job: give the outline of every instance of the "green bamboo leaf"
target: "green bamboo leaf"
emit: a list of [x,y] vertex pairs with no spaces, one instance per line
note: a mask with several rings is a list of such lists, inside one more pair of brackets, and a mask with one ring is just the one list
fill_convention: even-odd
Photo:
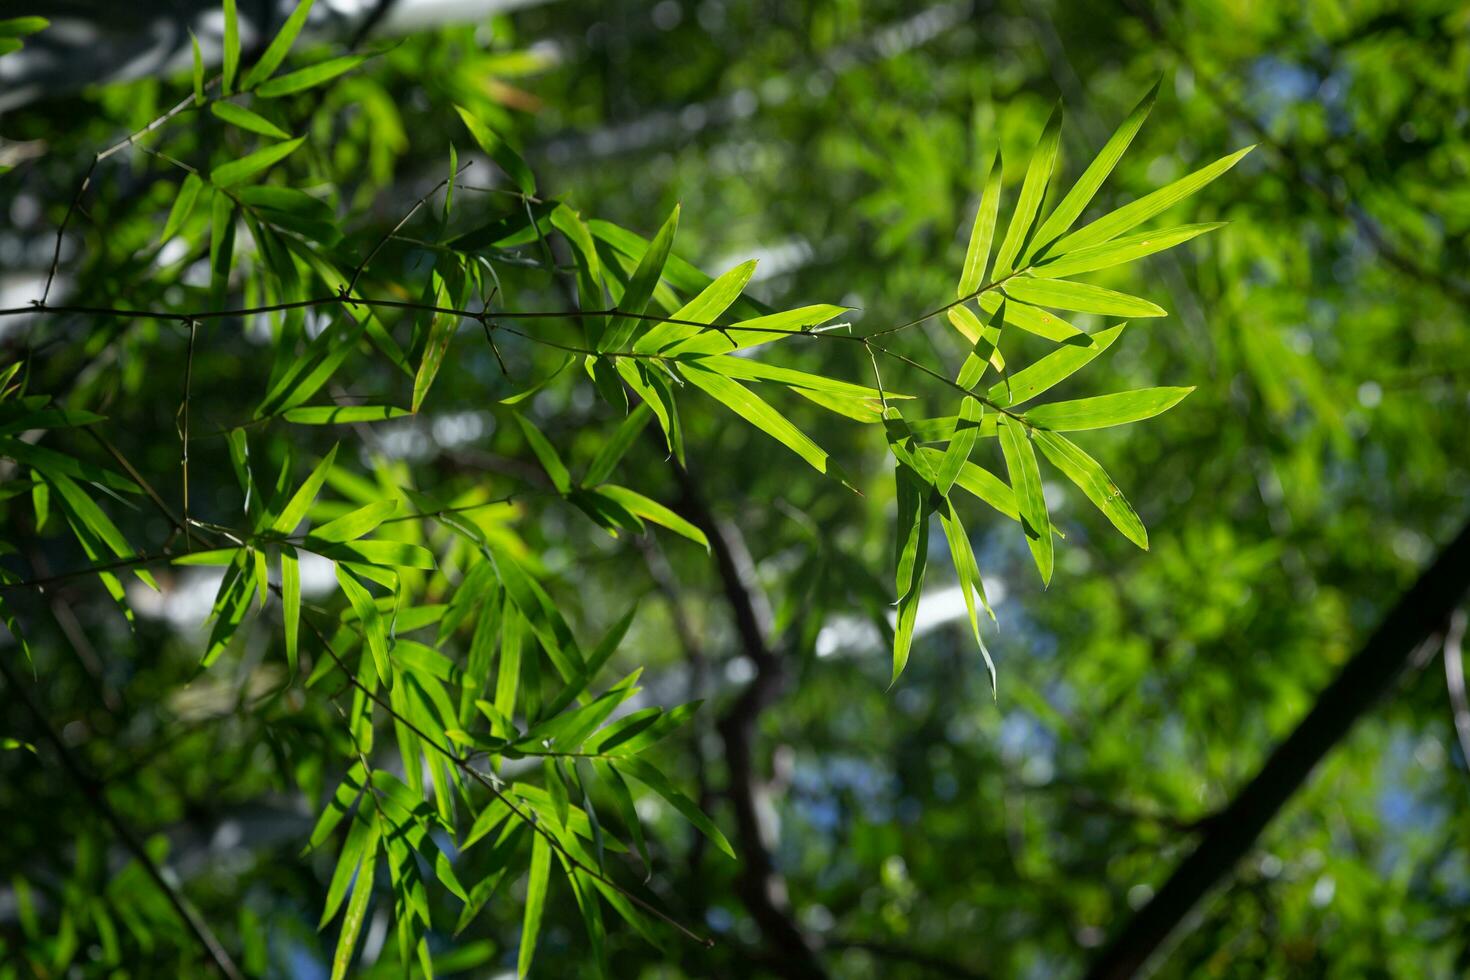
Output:
[[397,407],[382,405],[366,405],[344,406],[331,405],[292,408],[284,412],[281,417],[292,424],[321,425],[368,423],[409,416],[410,412]]
[[545,708],[544,715],[550,717],[558,714],[581,695],[619,646],[626,634],[637,612],[636,604],[626,612],[604,635],[582,669]]
[[218,187],[230,187],[252,177],[287,157],[303,144],[305,137],[298,138],[270,146],[241,158],[225,163],[213,170],[210,177],[211,183]]
[[665,352],[670,355],[723,354],[788,338],[793,332],[804,331],[826,323],[835,317],[849,311],[848,307],[826,304],[815,304],[793,310],[775,313],[731,324],[723,330],[717,328],[700,332],[698,335],[670,346]]
[[1038,427],[1058,431],[1076,431],[1120,425],[1151,418],[1171,408],[1193,391],[1194,386],[1186,387],[1158,387],[1132,390],[1070,401],[1052,403],[1035,407],[1026,413],[1027,421]]
[[510,739],[514,734],[510,721],[515,714],[522,670],[522,655],[525,650],[528,625],[524,614],[512,603],[507,601],[501,621],[501,633],[500,654],[493,705],[502,720],[496,727],[497,734]]
[[347,976],[359,934],[365,921],[375,875],[376,853],[376,849],[366,854],[359,868],[334,954],[331,980],[342,980]]
[[1168,315],[1164,309],[1149,301],[1095,285],[1058,279],[1039,279],[1028,277],[1017,277],[1008,281],[1002,288],[1009,297],[1031,305],[1107,316],[1148,317]]
[[975,601],[977,593],[986,610],[994,621],[994,615],[986,598],[983,582],[969,539],[957,512],[946,499],[945,505],[939,508],[940,519],[957,573],[973,635],[985,661],[992,686],[993,697],[997,695],[996,674],[994,664],[981,632]]
[[356,509],[341,517],[313,529],[310,535],[314,540],[326,542],[346,542],[365,536],[397,513],[400,507],[400,500],[391,498],[377,500]]
[[1226,172],[1255,147],[1251,145],[1228,155],[1170,184],[1108,214],[1057,241],[1050,250],[1052,254],[1063,255],[1106,242],[1139,225],[1195,193]]
[[609,476],[616,465],[653,416],[653,410],[645,403],[640,403],[623,420],[610,438],[605,441],[589,468],[582,482],[583,487],[598,486]]
[[532,964],[543,914],[548,885],[551,853],[550,845],[545,833],[533,833],[533,846],[525,901],[523,924],[517,963],[517,973],[520,978],[526,977]]
[[[1011,520],[1021,521],[1013,490],[1003,481],[988,470],[970,461],[962,468],[956,480],[955,485],[975,496]],[[922,453],[935,452],[927,449]]]
[[353,879],[357,875],[365,854],[376,849],[378,832],[376,819],[370,816],[367,808],[359,808],[350,827],[330,880],[322,914],[319,920],[318,930],[323,929],[335,916],[346,896]]
[[1005,362],[998,349],[1006,314],[1006,305],[1003,301],[992,315],[988,325],[981,325],[978,319],[968,307],[955,307],[949,311],[951,321],[967,335],[973,334],[972,349],[966,357],[955,382],[964,389],[973,389],[982,378],[987,367],[992,364],[1000,371],[1004,371]]
[[1000,443],[1028,543],[1044,583],[1049,586],[1053,568],[1053,546],[1049,518],[1034,450],[1022,424],[1009,416],[1001,416],[999,429]]
[[666,528],[701,545],[708,551],[710,546],[706,536],[699,528],[664,505],[630,489],[614,485],[603,485],[595,491],[610,498],[637,516]]
[[547,473],[557,491],[564,495],[570,492],[572,485],[570,473],[555,448],[532,422],[520,413],[516,413],[515,417],[532,450]]
[[[756,268],[756,260],[749,260],[732,268],[713,281],[691,300],[672,314],[669,320],[708,324],[712,324],[741,294]],[[655,324],[634,342],[633,351],[641,353],[653,353],[709,331],[688,323],[661,322]]]
[[976,399],[966,397],[962,401],[956,431],[937,468],[935,486],[941,496],[947,496],[962,466],[966,463],[978,436],[979,424],[983,414],[983,407]]
[[1126,263],[1173,247],[1205,233],[1226,226],[1226,222],[1189,224],[1124,236],[1105,243],[1044,260],[1031,268],[1031,273],[1038,278],[1060,278],[1098,270]]
[[[649,245],[648,241],[635,233],[606,221],[598,219],[589,219],[588,226],[594,237],[605,243],[618,253],[636,259],[645,254]],[[675,289],[684,294],[695,295],[707,288],[714,280],[689,262],[671,253],[664,267],[663,278]],[[741,310],[743,316],[762,315],[771,312],[766,305],[748,296],[741,296],[736,300],[735,307]]]
[[135,493],[140,492],[140,488],[129,479],[107,468],[37,445],[33,445],[18,438],[0,437],[0,458],[10,459],[41,473],[50,480],[59,476],[97,484],[112,489]]
[[363,540],[332,543],[318,540],[314,535],[308,535],[303,543],[307,548],[333,560],[360,563],[388,568],[413,568],[430,570],[436,567],[432,552],[421,546],[405,542],[385,540]]
[[223,38],[223,56],[221,82],[222,95],[229,96],[232,92],[240,58],[240,43],[238,19],[235,0],[223,0],[224,27]]
[[456,105],[455,109],[478,145],[495,163],[511,177],[523,194],[530,196],[535,194],[536,188],[534,175],[518,152],[481,120],[464,107]]
[[912,645],[913,630],[927,562],[928,537],[927,522],[929,511],[926,501],[927,487],[908,466],[901,464],[895,468],[897,505],[896,570],[895,582],[898,608],[895,631],[891,685],[896,682],[906,665]]
[[1060,319],[1054,314],[1046,310],[1018,302],[1005,304],[1005,298],[999,291],[991,291],[980,295],[979,304],[985,314],[994,314],[1004,302],[1006,307],[1004,314],[1005,323],[1052,341],[1062,343],[1084,335],[1083,331]]
[[1003,166],[997,153],[988,159],[982,172],[981,184],[984,189],[977,211],[965,258],[961,277],[957,289],[957,298],[963,298],[973,295],[984,285],[998,212],[1003,172]]
[[270,526],[270,530],[283,534],[291,534],[305,516],[308,509],[314,501],[334,462],[338,446],[334,445],[297,490]]
[[688,381],[722,403],[728,408],[787,447],[820,472],[827,473],[833,466],[827,453],[766,402],[737,382],[692,363],[682,365],[682,373]]
[[[47,474],[47,479],[57,491],[68,514],[83,526],[118,559],[131,559],[137,557],[137,553],[131,546],[121,532],[90,496],[69,477],[59,473]],[[155,591],[160,591],[152,575],[144,568],[138,567],[133,572],[143,582]]]
[[158,240],[159,244],[169,241],[178,231],[191,214],[198,198],[199,193],[204,185],[202,179],[195,173],[188,173],[181,184]]
[[1032,437],[1045,456],[1077,486],[1124,536],[1144,550],[1148,550],[1147,532],[1141,520],[1116,485],[1097,461],[1060,434],[1036,428]]
[[214,621],[200,665],[201,669],[208,668],[226,649],[249,609],[250,601],[256,589],[252,564],[247,564],[246,550],[237,551],[236,561],[227,571],[216,597],[212,612]]
[[1005,237],[997,255],[993,277],[998,280],[1009,276],[1014,270],[1014,263],[1034,226],[1035,219],[1045,194],[1056,160],[1062,116],[1060,101],[1054,108],[1033,152]]
[[289,676],[294,679],[298,672],[298,656],[301,601],[301,587],[298,555],[293,547],[283,546],[281,550],[281,580],[285,646]]
[[362,625],[378,677],[386,684],[392,677],[385,626],[372,594],[346,569],[339,564],[336,569],[337,580]]
[[192,50],[192,78],[194,98],[194,103],[197,107],[205,102],[204,88],[204,80],[205,72],[202,54],[197,37],[191,28],[189,31]]
[[297,93],[324,83],[353,69],[367,59],[365,55],[352,55],[331,59],[266,81],[256,89],[256,94],[265,99]]
[[23,16],[11,18],[0,19],[0,37],[7,38],[21,37],[36,33],[48,27],[50,22],[47,18],[39,16]]
[[625,780],[606,760],[593,758],[592,765],[600,780],[607,789],[618,817],[624,824],[632,838],[634,845],[647,873],[651,875],[652,865],[641,823]]
[[[676,233],[680,215],[680,206],[676,205],[669,217],[643,255],[629,280],[617,307],[624,314],[643,314],[662,275]],[[620,316],[614,318],[598,344],[598,351],[621,351],[637,330],[640,321],[634,317]]]
[[210,104],[211,113],[222,120],[247,131],[278,139],[290,139],[290,134],[258,114],[243,107],[229,102],[217,101]]
[[1044,392],[1067,378],[1105,351],[1120,337],[1127,326],[1126,321],[1091,335],[1083,335],[1059,346],[1056,350],[990,387],[986,396],[992,403],[1006,408],[1019,405]]
[[687,723],[702,705],[703,701],[694,701],[676,707],[666,712],[657,708],[630,713],[596,733],[587,742],[588,751],[606,755],[637,755]]
[[[773,365],[747,357],[736,355],[708,355],[687,363],[695,363],[724,376],[738,380],[779,383],[799,392],[821,392],[846,398],[871,400],[880,404],[880,393],[875,389],[807,372]],[[886,398],[890,400],[907,400],[914,396],[885,390]]]
[[249,71],[242,82],[241,88],[248,91],[271,76],[286,57],[305,23],[313,4],[314,0],[300,0],[260,58]]
[[[415,375],[411,406],[412,412],[418,413],[442,365],[443,361],[459,327],[460,318],[453,314],[436,311],[430,314],[429,328],[418,370]],[[432,277],[431,292],[426,298],[441,306],[445,305],[449,298],[443,281],[436,272]]]
[[643,364],[632,358],[617,358],[615,367],[624,381],[653,412],[659,423],[669,450],[682,464],[684,460],[682,430],[673,394],[664,374],[650,370]]
[[1045,254],[1046,247],[1071,228],[1124,154],[1153,108],[1161,78],[1150,89],[1123,121],[1082,175],[1036,232],[1026,254],[1027,258],[1038,253]]
[[699,808],[696,804],[675,787],[664,774],[642,759],[635,757],[617,758],[613,766],[624,774],[635,779],[656,793],[682,814],[685,819],[732,859],[736,859],[736,854],[725,836]]

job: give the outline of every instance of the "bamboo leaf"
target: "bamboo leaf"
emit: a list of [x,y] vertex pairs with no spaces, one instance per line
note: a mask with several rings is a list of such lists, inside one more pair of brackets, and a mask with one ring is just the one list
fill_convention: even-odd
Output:
[[994,615],[986,598],[983,583],[970,541],[956,510],[947,502],[939,510],[940,519],[957,573],[973,635],[985,661],[992,686],[993,698],[997,692],[995,667],[987,646],[983,638],[975,605],[976,594],[993,620]]
[[1077,486],[1124,536],[1144,550],[1148,550],[1147,532],[1141,520],[1116,485],[1096,461],[1077,446],[1059,434],[1037,428],[1032,437],[1045,456]]
[[1226,222],[1189,224],[1124,236],[1105,243],[1044,260],[1031,268],[1031,274],[1039,278],[1057,278],[1095,271],[1126,263],[1176,246],[1205,233],[1226,226]]
[[532,450],[547,473],[558,493],[565,495],[571,491],[572,484],[570,474],[555,448],[532,422],[520,413],[516,413],[515,417]]
[[359,868],[351,899],[348,904],[333,960],[331,980],[342,980],[347,976],[359,934],[365,921],[373,884],[376,861],[376,849],[366,854]]
[[723,354],[785,339],[792,335],[826,323],[835,317],[849,311],[847,307],[828,304],[815,304],[793,310],[775,313],[731,324],[725,329],[714,328],[668,347],[665,352],[672,355],[709,354]]
[[289,139],[291,135],[257,113],[230,102],[217,101],[210,104],[210,112],[220,119],[244,130],[277,139]]
[[1152,109],[1161,79],[1155,83],[1124,120],[1074,185],[1039,228],[1027,250],[1027,257],[1039,253],[1045,253],[1046,247],[1067,231],[1086,208],[1126,151]]
[[198,198],[199,193],[204,183],[197,173],[188,173],[181,184],[158,240],[160,244],[169,241],[178,231],[191,214]]
[[223,36],[223,56],[221,82],[221,91],[226,97],[232,93],[240,58],[240,40],[236,0],[223,0],[224,29]]
[[985,164],[981,184],[984,189],[977,211],[967,249],[961,277],[957,289],[957,297],[962,298],[975,294],[984,284],[998,212],[1003,170],[1003,166],[997,155],[993,155]]
[[401,505],[399,500],[390,498],[377,500],[356,509],[341,517],[313,529],[310,535],[314,540],[326,542],[342,542],[351,541],[369,534],[385,521],[397,513]]
[[912,644],[914,625],[926,566],[928,549],[926,487],[909,467],[901,464],[895,469],[897,491],[896,584],[898,611],[896,619],[891,683],[895,683],[906,665]]
[[478,145],[497,165],[509,175],[523,194],[530,196],[535,194],[536,188],[534,175],[519,153],[480,119],[464,107],[456,105],[455,109]]
[[603,485],[597,491],[618,503],[637,516],[662,526],[701,545],[708,551],[709,543],[703,531],[664,505],[628,488],[612,485]]
[[618,759],[612,763],[615,768],[640,782],[660,796],[677,810],[695,827],[731,859],[736,859],[736,854],[725,836],[699,808],[696,804],[681,792],[658,770],[641,758],[629,757]]
[[691,363],[683,365],[683,374],[690,383],[700,388],[731,410],[787,447],[820,472],[827,473],[832,465],[827,454],[789,421],[766,402],[737,382]]
[[1002,279],[1014,272],[1014,263],[1034,226],[1035,219],[1050,180],[1057,154],[1062,116],[1062,108],[1060,102],[1054,107],[1034,150],[1004,239],[997,255],[993,278]]
[[275,144],[236,160],[220,165],[211,172],[210,182],[220,188],[232,186],[250,178],[282,160],[301,146],[305,138],[299,137],[286,142]]
[[534,833],[531,859],[524,910],[523,925],[517,962],[518,977],[525,978],[532,964],[541,924],[548,885],[551,852],[549,843],[545,833]]
[[1053,546],[1049,519],[1034,451],[1021,423],[1008,416],[1001,416],[999,429],[1000,443],[1028,543],[1044,583],[1049,585],[1053,567]]
[[408,416],[411,412],[397,407],[382,405],[365,405],[345,406],[330,405],[292,408],[284,412],[281,417],[292,424],[321,425],[369,423]]
[[616,465],[653,416],[653,412],[647,403],[640,403],[622,421],[612,435],[604,443],[589,468],[582,482],[583,487],[598,486],[611,474]]
[[246,75],[241,86],[243,90],[249,90],[270,77],[284,60],[302,29],[312,7],[314,0],[300,0],[260,58],[252,67]]
[[1122,334],[1127,325],[1126,321],[1091,335],[1084,335],[1060,346],[1055,350],[1005,379],[991,386],[986,397],[996,405],[1007,408],[1019,405],[1051,388],[1073,374],[1111,346]]
[[367,58],[362,55],[352,55],[331,59],[266,81],[256,89],[256,94],[264,98],[278,97],[304,91],[333,79],[357,67]]
[[378,677],[386,684],[392,676],[385,626],[373,596],[350,572],[339,564],[335,570],[338,582],[361,623]]
[[955,434],[948,446],[937,469],[935,486],[941,496],[947,496],[962,466],[966,463],[978,436],[979,424],[983,414],[983,406],[975,399],[966,397],[962,401]]
[[1133,390],[1069,401],[1051,403],[1035,407],[1026,413],[1027,420],[1035,426],[1056,431],[1076,431],[1114,426],[1148,419],[1170,409],[1195,389],[1191,387],[1158,387]]
[[1226,172],[1253,149],[1252,145],[1228,155],[1172,183],[1110,213],[1059,240],[1051,250],[1051,254],[1064,255],[1108,241],[1146,221],[1195,193]]
[[272,523],[270,529],[281,534],[291,534],[305,516],[308,509],[314,501],[334,462],[338,446],[334,445],[297,490]]
[[[713,281],[691,300],[672,314],[670,320],[712,324],[741,294],[756,268],[756,260],[750,260],[732,268]],[[634,343],[633,351],[643,353],[657,352],[676,343],[708,332],[688,323],[661,322],[655,324]]]
[[294,548],[283,546],[280,555],[285,649],[290,677],[295,678],[298,672],[298,654],[301,605],[301,589],[299,559]]
[[1021,302],[1039,306],[1107,316],[1148,317],[1167,315],[1166,311],[1152,302],[1099,286],[1065,280],[1018,277],[1010,280],[1002,287],[1007,295]]
[[[677,230],[681,209],[677,204],[643,255],[628,282],[617,307],[622,314],[643,314],[662,275]],[[633,336],[640,322],[637,318],[624,315],[613,318],[597,346],[599,351],[620,351]]]

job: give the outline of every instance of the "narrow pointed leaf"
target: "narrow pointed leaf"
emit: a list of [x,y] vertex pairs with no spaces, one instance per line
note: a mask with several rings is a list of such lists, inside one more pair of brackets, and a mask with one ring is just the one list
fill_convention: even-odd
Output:
[[1008,281],[1003,288],[1007,295],[1019,301],[1037,306],[1108,316],[1147,317],[1168,315],[1164,309],[1149,301],[1095,285],[1058,279],[1039,279],[1019,276]]
[[687,820],[730,858],[735,859],[736,854],[725,836],[691,799],[680,791],[658,770],[640,757],[618,758],[614,765],[617,769],[648,787],[676,809]]
[[1078,250],[1043,261],[1032,267],[1032,274],[1039,278],[1060,278],[1094,271],[1130,262],[1186,242],[1200,235],[1225,226],[1225,222],[1189,224],[1123,236],[1102,244]]
[[957,293],[958,298],[970,296],[985,284],[985,276],[988,269],[991,247],[998,213],[1003,167],[997,155],[992,157],[986,162],[981,183],[983,190],[968,245]]
[[304,91],[333,79],[357,67],[367,58],[362,55],[352,55],[331,59],[266,81],[255,90],[258,95],[265,98],[279,97]]
[[1191,386],[1147,388],[1037,406],[1026,413],[1027,420],[1038,427],[1058,431],[1076,431],[1114,426],[1139,421],[1153,417],[1171,408],[1195,389]]
[[728,408],[787,447],[820,472],[828,473],[830,465],[828,454],[767,403],[737,382],[689,363],[683,367],[683,374],[688,381],[722,403]]
[[1000,418],[1000,442],[1028,543],[1044,583],[1049,584],[1053,568],[1053,545],[1048,514],[1034,450],[1021,423],[1007,416]]
[[1097,461],[1062,435],[1037,428],[1032,435],[1045,456],[1077,486],[1124,536],[1144,550],[1148,550],[1147,532],[1141,520],[1118,488]]
[[275,144],[236,160],[220,165],[211,172],[210,182],[219,187],[230,187],[254,176],[287,157],[303,144],[305,137],[300,137],[288,141]]
[[1139,225],[1195,193],[1230,169],[1255,147],[1249,146],[1224,157],[1170,184],[1108,214],[1059,240],[1051,250],[1052,254],[1063,255],[1108,241]]
[[249,90],[270,77],[284,60],[302,29],[311,10],[314,0],[299,0],[297,5],[259,59],[246,75],[241,85],[242,90]]
[[223,54],[221,82],[222,93],[227,96],[232,93],[240,58],[241,45],[236,4],[236,0],[223,0],[224,29],[223,34]]
[[[678,227],[680,208],[677,204],[643,255],[623,292],[617,308],[624,313],[643,314],[662,275]],[[598,344],[599,351],[620,351],[633,336],[641,321],[633,317],[621,316],[614,318]]]
[[1010,275],[1033,226],[1053,170],[1057,154],[1062,116],[1062,109],[1059,102],[1051,113],[1034,151],[1005,236],[997,256],[993,277],[999,279]]
[[283,546],[281,553],[282,607],[283,611],[285,646],[289,676],[295,678],[298,671],[298,645],[301,605],[301,587],[298,555],[290,546]]
[[308,509],[314,501],[334,462],[338,446],[334,445],[294,494],[271,525],[271,530],[284,534],[289,534],[295,530],[305,516]]
[[524,195],[534,195],[536,190],[534,175],[519,153],[480,119],[464,107],[455,106],[457,112],[477,144],[497,165],[509,175]]
[[517,413],[515,417],[531,448],[558,492],[564,495],[570,492],[572,484],[570,474],[555,448],[532,422],[523,415]]
[[228,102],[217,101],[210,104],[210,110],[213,115],[224,121],[247,131],[277,139],[289,139],[291,135],[260,115],[241,106]]
[[[670,321],[689,321],[693,323],[712,324],[740,295],[756,269],[756,260],[749,260],[732,268],[713,281],[689,302],[672,314]],[[688,323],[663,322],[655,324],[635,342],[633,349],[637,352],[657,352],[676,343],[708,331]]]
[[1028,257],[1044,249],[1069,229],[1086,208],[1127,149],[1151,111],[1159,88],[1159,80],[1150,89],[1123,121],[1075,184],[1038,229],[1027,252]]
[[535,833],[525,901],[523,923],[517,965],[518,977],[527,978],[533,959],[543,916],[548,885],[551,853],[550,845],[544,833]]
[[1044,392],[1073,374],[1111,346],[1122,334],[1127,326],[1126,322],[1077,339],[1084,342],[1071,342],[1060,345],[1057,349],[990,387],[986,395],[990,401],[1002,407],[1016,406]]

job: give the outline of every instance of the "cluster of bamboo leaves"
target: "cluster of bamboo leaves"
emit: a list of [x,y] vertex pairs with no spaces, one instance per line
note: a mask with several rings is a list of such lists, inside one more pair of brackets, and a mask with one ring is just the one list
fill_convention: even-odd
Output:
[[[1074,229],[1150,111],[1155,93],[1144,97],[1061,201],[1044,208],[1057,157],[1062,112],[1053,112],[1032,155],[999,242],[1003,167],[989,164],[955,299],[940,309],[970,349],[955,375],[920,366],[941,385],[955,414],[925,414],[921,400],[885,388],[878,363],[899,360],[878,339],[924,322],[864,335],[835,320],[848,311],[827,303],[776,312],[744,294],[756,264],[747,261],[713,278],[673,252],[679,209],[648,239],[539,195],[535,176],[513,147],[471,111],[459,109],[471,139],[511,180],[514,205],[477,226],[457,228],[454,207],[458,160],[451,149],[433,267],[414,302],[370,294],[372,256],[345,248],[342,220],[316,196],[274,178],[307,138],[290,134],[271,107],[357,69],[369,55],[350,55],[279,73],[312,5],[303,1],[254,65],[242,71],[234,0],[226,0],[224,69],[208,83],[196,49],[193,107],[260,139],[260,148],[207,169],[187,167],[156,245],[181,237],[212,271],[200,309],[162,311],[208,341],[238,294],[244,314],[269,318],[275,352],[254,413],[227,434],[242,507],[230,527],[183,518],[173,539],[152,550],[135,548],[106,514],[107,495],[156,496],[144,479],[45,447],[44,429],[105,430],[106,418],[30,393],[19,362],[0,375],[0,455],[26,474],[4,485],[7,497],[30,493],[38,529],[63,521],[124,615],[131,618],[124,575],[157,587],[145,566],[156,560],[224,568],[199,669],[215,664],[259,609],[276,607],[288,675],[321,698],[343,697],[342,776],[305,846],[338,849],[321,925],[342,918],[332,976],[346,975],[371,903],[387,882],[399,954],[431,975],[429,876],[462,907],[454,929],[464,929],[507,881],[527,876],[518,972],[531,968],[553,865],[561,869],[583,915],[594,958],[601,962],[605,907],[656,943],[671,920],[614,878],[609,853],[652,862],[633,789],[655,793],[733,858],[721,831],[644,754],[698,708],[625,707],[640,694],[638,671],[609,682],[602,675],[634,617],[632,609],[589,649],[578,640],[513,526],[520,511],[477,490],[449,500],[418,491],[406,470],[380,463],[367,476],[334,447],[298,482],[296,460],[268,473],[250,451],[261,425],[375,424],[421,410],[455,343],[487,341],[498,359],[500,330],[557,350],[561,365],[495,407],[516,421],[555,495],[615,535],[644,533],[650,523],[708,549],[705,532],[669,507],[612,479],[626,450],[653,421],[671,456],[684,461],[683,412],[703,409],[696,392],[749,423],[820,472],[849,483],[838,463],[767,399],[792,393],[856,423],[880,426],[894,460],[897,490],[894,680],[908,660],[928,556],[930,516],[937,514],[964,592],[972,631],[996,682],[977,607],[994,618],[954,491],[958,487],[1018,525],[1045,583],[1052,577],[1054,543],[1037,450],[1135,544],[1148,547],[1143,524],[1099,463],[1066,434],[1139,421],[1169,410],[1190,388],[1149,388],[1028,406],[1120,340],[1126,321],[1087,334],[1059,317],[1070,312],[1115,319],[1162,316],[1156,304],[1074,278],[1170,248],[1218,226],[1195,224],[1136,230],[1232,167],[1246,149]],[[549,236],[561,236],[575,261],[578,343],[562,343],[519,328],[518,310],[496,308],[498,259],[544,255]],[[568,369],[579,372],[622,417],[580,477],[524,409],[538,389]],[[348,357],[368,347],[397,369],[411,388],[405,404],[343,404],[320,396]],[[859,343],[873,356],[872,385],[780,367],[763,356],[789,342]],[[309,606],[301,595],[302,552],[334,562],[339,599]],[[1046,338],[1055,348],[1023,368],[1007,362],[1002,349],[1014,329]],[[994,437],[1002,466],[992,470],[973,458]],[[375,738],[389,731],[399,760],[391,770]],[[25,648],[23,627],[3,604],[4,619]],[[313,337],[307,326],[312,313],[328,321]]]

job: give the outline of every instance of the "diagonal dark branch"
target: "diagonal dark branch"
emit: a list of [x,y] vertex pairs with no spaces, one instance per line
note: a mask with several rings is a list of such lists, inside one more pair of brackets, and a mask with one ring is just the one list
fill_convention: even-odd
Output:
[[1088,971],[1089,980],[1119,980],[1137,975],[1159,954],[1179,926],[1206,894],[1229,878],[1237,862],[1248,853],[1265,827],[1307,780],[1318,763],[1345,737],[1352,725],[1382,698],[1416,651],[1430,636],[1443,629],[1454,609],[1470,589],[1470,526],[1467,522],[1382,621],[1366,643],[1318,697],[1311,710],[1286,739],[1279,743],[1254,777],[1212,821],[1196,847],[1146,905],[1130,920]]
[[792,917],[784,880],[765,841],[762,831],[757,797],[759,781],[755,752],[758,722],[762,713],[782,695],[790,679],[784,661],[768,645],[753,595],[731,543],[708,507],[699,484],[686,468],[671,460],[686,515],[707,534],[725,598],[730,608],[744,655],[751,661],[756,674],[717,722],[729,771],[729,795],[735,812],[738,848],[743,860],[735,888],[776,956],[772,968],[787,980],[816,980],[827,976],[814,947]]

